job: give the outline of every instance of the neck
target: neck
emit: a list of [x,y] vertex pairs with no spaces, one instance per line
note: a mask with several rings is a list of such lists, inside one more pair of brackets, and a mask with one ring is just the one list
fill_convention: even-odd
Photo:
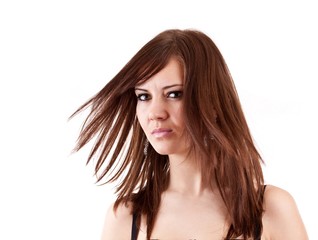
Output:
[[207,192],[210,192],[209,187],[203,181],[202,176],[201,167],[198,163],[197,158],[194,154],[192,155],[183,156],[177,155],[169,155],[170,169],[170,178],[168,190],[179,193],[183,195],[200,196]]

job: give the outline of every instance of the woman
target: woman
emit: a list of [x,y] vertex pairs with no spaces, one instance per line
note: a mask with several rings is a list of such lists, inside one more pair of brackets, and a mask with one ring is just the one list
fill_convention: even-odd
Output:
[[91,110],[81,132],[76,150],[80,149],[96,136],[96,141],[88,159],[98,158],[95,169],[99,181],[106,179],[110,182],[120,180],[117,190],[118,197],[107,213],[102,239],[290,239],[308,239],[307,235],[296,205],[290,194],[283,190],[273,186],[265,186],[261,166],[261,158],[254,145],[233,83],[229,71],[221,54],[211,39],[203,33],[195,30],[168,30],[161,33],[147,43],[99,93],[77,110],[75,114],[91,105]]

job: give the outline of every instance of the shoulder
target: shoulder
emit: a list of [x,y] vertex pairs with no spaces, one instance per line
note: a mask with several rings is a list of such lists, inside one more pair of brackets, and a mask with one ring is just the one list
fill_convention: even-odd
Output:
[[124,205],[126,204],[121,204],[116,208],[118,209],[114,210],[114,203],[110,205],[106,214],[105,221],[103,229],[102,238],[102,240],[111,239],[130,239],[131,237],[132,216],[131,212],[132,206],[131,204]]
[[263,222],[264,232],[268,239],[298,239],[296,240],[308,239],[305,228],[303,223],[295,201],[290,193],[280,188],[271,185],[267,185],[264,195],[264,211]]

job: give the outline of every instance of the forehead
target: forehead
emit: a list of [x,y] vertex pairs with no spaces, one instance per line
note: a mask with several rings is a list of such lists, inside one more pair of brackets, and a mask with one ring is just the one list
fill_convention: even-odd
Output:
[[147,80],[142,82],[141,83],[136,85],[136,87],[141,87],[141,86],[145,87],[149,85],[155,84],[161,86],[159,85],[176,84],[183,84],[184,80],[184,72],[182,64],[177,59],[173,57],[168,62],[166,66],[160,71],[151,77]]

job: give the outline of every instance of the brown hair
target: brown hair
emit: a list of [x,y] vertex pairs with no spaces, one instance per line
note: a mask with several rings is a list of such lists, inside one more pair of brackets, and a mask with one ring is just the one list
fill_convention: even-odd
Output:
[[169,179],[169,165],[168,156],[160,155],[149,145],[146,156],[143,151],[146,137],[136,117],[136,105],[137,101],[134,91],[136,84],[145,81],[165,67],[171,57],[175,57],[183,64],[185,75],[184,98],[186,128],[192,140],[192,148],[202,153],[202,173],[206,181],[215,181],[219,191],[227,208],[231,225],[225,239],[242,236],[246,239],[253,236],[262,229],[262,215],[263,211],[262,202],[263,176],[261,166],[262,159],[255,147],[244,116],[234,84],[226,64],[219,50],[210,38],[203,33],[195,30],[168,30],[159,34],[140,49],[137,53],[104,88],[75,112],[71,117],[90,106],[91,110],[82,128],[75,150],[79,150],[96,136],[96,141],[88,157],[88,163],[96,156],[95,171],[98,181],[105,180],[109,182],[121,180],[116,191],[118,195],[115,205],[115,210],[120,203],[132,203],[132,211],[138,214],[138,223],[142,213],[147,216],[147,239],[149,239],[154,225],[154,221],[159,207],[161,194],[167,187]]

